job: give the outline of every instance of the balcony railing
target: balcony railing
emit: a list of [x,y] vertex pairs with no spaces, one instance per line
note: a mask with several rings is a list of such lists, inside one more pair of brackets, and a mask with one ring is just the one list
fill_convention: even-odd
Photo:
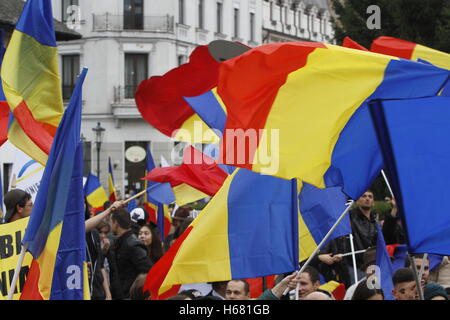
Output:
[[126,30],[133,31],[144,31],[162,33],[174,33],[174,17],[169,15],[165,16],[138,16],[116,15],[106,13],[104,14],[93,14],[93,31],[122,31]]

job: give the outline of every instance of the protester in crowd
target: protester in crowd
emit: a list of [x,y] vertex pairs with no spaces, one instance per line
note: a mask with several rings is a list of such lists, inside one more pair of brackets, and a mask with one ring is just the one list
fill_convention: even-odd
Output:
[[132,284],[139,274],[148,272],[151,266],[151,262],[147,255],[147,250],[144,244],[138,240],[131,229],[131,222],[130,215],[126,209],[119,209],[114,211],[111,217],[112,223],[112,232],[118,237],[111,248],[113,251],[113,255],[117,269],[120,286],[119,296],[113,298],[118,299],[125,299],[129,297],[129,291]]
[[312,259],[310,265],[316,268],[323,277],[326,282],[334,280],[344,284],[346,288],[350,287],[352,283],[350,278],[349,271],[349,267],[346,260],[342,258],[342,254],[346,253],[346,250],[350,250],[347,239],[340,241],[329,241],[327,245],[321,250],[319,255]]
[[100,223],[105,220],[107,222],[110,217],[112,212],[113,212],[118,209],[123,207],[125,205],[124,201],[120,200],[116,201],[112,204],[112,205],[102,212],[97,214],[94,216],[85,221],[85,228],[86,232],[88,232],[97,227],[99,223]]
[[[104,266],[105,259],[101,247],[101,242],[99,233],[97,229],[93,228],[92,230],[86,232],[86,248],[87,262],[89,273],[89,289],[90,287],[91,300],[112,300],[112,297],[110,289],[108,276]],[[90,214],[91,208],[85,198],[85,220],[90,219]]]
[[178,295],[181,295],[186,296],[192,299],[193,300],[198,298],[202,296],[201,292],[195,289],[189,289],[191,290],[186,290],[180,291],[179,290]]
[[246,280],[242,279],[238,280],[231,280],[227,283],[225,299],[228,300],[249,300],[250,298],[250,288],[249,284]]
[[429,283],[424,286],[424,299],[427,300],[448,300],[448,296],[446,290],[440,285],[436,283]]
[[141,207],[137,207],[130,211],[131,227],[132,230],[135,235],[138,236],[140,228],[145,224],[148,218],[148,215],[146,211]]
[[[428,258],[424,260],[423,261],[424,255],[425,254],[416,254],[412,256],[418,273],[419,272],[420,272],[422,264],[424,262],[424,266],[422,275],[421,280],[420,278],[422,289],[424,285],[428,283],[429,275],[430,274],[429,267],[430,263]],[[405,259],[405,267],[408,268],[412,268],[411,264],[409,259]]]
[[172,224],[169,232],[165,238],[164,241],[164,249],[166,252],[174,241],[174,234],[178,226],[185,220],[189,217],[192,210],[193,209],[188,206],[182,206],[184,207],[179,207],[176,209],[172,218]]
[[320,275],[318,271],[313,267],[311,266],[307,266],[299,276],[298,280],[299,284],[299,286],[298,295],[300,300],[304,299],[308,294],[317,290],[320,286]]
[[150,295],[148,291],[143,292],[143,289],[147,275],[148,274],[139,274],[133,283],[130,288],[130,300],[148,300],[148,299]]
[[392,210],[385,213],[384,223],[382,229],[383,234],[386,245],[397,244],[406,244],[406,235],[404,229],[403,229],[401,220],[398,215],[398,211],[395,200],[388,197]]
[[210,282],[210,283],[212,286],[212,290],[205,296],[214,296],[219,298],[223,300],[225,300],[226,296],[226,290],[228,281],[218,281],[216,282]]
[[23,190],[19,189],[13,189],[6,193],[4,197],[4,203],[6,208],[6,212],[2,223],[8,223],[13,222],[26,217],[30,216],[32,210],[33,204],[31,195]]
[[[367,248],[376,246],[377,240],[377,226],[376,213],[372,211],[374,204],[374,195],[371,190],[367,190],[356,202],[356,208],[352,209],[349,213],[354,243],[354,250],[357,251],[367,249]],[[364,273],[362,269],[363,262],[362,255],[356,255],[356,264],[358,271],[358,278],[364,277]],[[353,283],[354,281],[354,276],[352,258],[351,256],[347,256],[347,263],[349,266],[349,274]]]
[[146,247],[148,255],[153,265],[162,257],[163,253],[163,248],[159,233],[157,226],[152,223],[143,226],[139,229],[138,238]]
[[360,283],[364,281],[372,275],[374,271],[369,268],[371,265],[375,265],[376,263],[376,247],[371,247],[373,248],[368,248],[363,254],[363,262],[362,269],[363,271],[365,276],[358,281],[358,282],[353,284],[349,287],[348,288],[345,294],[344,300],[351,300],[355,290]]
[[393,278],[393,282],[394,288],[391,292],[396,300],[418,300],[418,293],[416,283],[414,278],[414,274],[411,268],[400,268],[394,273]]
[[445,288],[446,288],[450,287],[450,256],[444,256],[440,264],[434,270],[430,271],[429,280],[430,282],[434,282],[437,283]]
[[318,291],[320,290],[316,291],[315,291],[305,296],[306,297],[302,300],[334,300],[331,296],[323,291]]
[[358,284],[352,296],[351,300],[384,300],[384,294],[382,290],[383,289],[372,288],[371,289],[370,284],[367,279],[365,279]]
[[299,273],[295,272],[291,274],[286,276],[282,279],[271,289],[267,289],[256,299],[259,300],[282,300],[284,296],[286,289],[295,290],[299,281],[299,279],[297,276],[298,274]]

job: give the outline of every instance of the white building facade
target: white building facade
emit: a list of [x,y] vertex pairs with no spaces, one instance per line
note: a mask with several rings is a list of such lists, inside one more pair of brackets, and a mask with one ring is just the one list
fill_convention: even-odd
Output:
[[[149,144],[157,167],[162,155],[173,165],[171,158],[174,142],[159,132],[142,119],[134,100],[134,92],[141,81],[155,75],[161,75],[187,61],[190,54],[196,46],[207,44],[214,40],[238,41],[251,47],[255,47],[266,43],[286,41],[308,41],[331,42],[333,33],[330,22],[330,12],[327,0],[52,0],[54,18],[64,23],[82,35],[82,39],[58,42],[59,62],[64,101],[68,103],[81,67],[88,67],[89,71],[83,89],[83,109],[82,136],[85,142],[84,155],[85,176],[88,172],[99,173],[102,184],[107,188],[108,160],[110,156],[116,187],[122,195],[132,189],[139,191],[144,186],[140,179],[145,173],[145,155],[142,151]],[[93,129],[99,124],[104,129],[99,153],[97,151],[97,134]],[[14,158],[10,156],[1,158],[2,164],[10,165]],[[12,155],[7,144],[2,149],[2,155]]]

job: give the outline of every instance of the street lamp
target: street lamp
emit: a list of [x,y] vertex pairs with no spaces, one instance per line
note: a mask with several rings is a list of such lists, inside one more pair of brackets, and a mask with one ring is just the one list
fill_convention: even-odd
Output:
[[100,151],[103,138],[103,133],[104,135],[105,128],[101,127],[100,122],[98,122],[96,127],[91,129],[96,133],[96,139],[97,159],[97,177],[100,178]]

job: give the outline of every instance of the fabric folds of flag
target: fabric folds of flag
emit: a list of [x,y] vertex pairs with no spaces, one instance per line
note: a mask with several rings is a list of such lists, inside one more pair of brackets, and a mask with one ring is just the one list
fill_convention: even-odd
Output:
[[34,159],[45,166],[55,133],[64,111],[62,99],[61,84],[58,68],[58,57],[51,4],[51,0],[28,0],[24,7],[11,38],[5,54],[1,74],[3,89],[10,108],[13,114],[8,131],[8,138],[13,144]]
[[371,47],[371,51],[374,52],[398,57],[415,61],[422,59],[442,68],[450,69],[450,54],[421,45],[413,42],[386,36],[381,36],[373,41]]
[[115,189],[113,173],[111,163],[111,159],[112,158],[108,157],[108,184],[109,200],[113,202],[114,202],[117,200],[116,189]]
[[376,126],[386,168],[386,173],[390,181],[399,210],[400,217],[405,229],[409,253],[424,253],[444,255],[450,255],[450,217],[442,212],[442,202],[449,190],[450,169],[449,165],[450,157],[450,150],[446,146],[450,137],[450,97],[432,97],[431,98],[381,101],[374,102],[371,106],[372,113]]
[[82,175],[82,147],[80,141],[81,115],[81,88],[88,69],[84,69],[80,77],[70,102],[57,131],[47,163],[33,209],[22,243],[32,255],[34,259],[30,268],[25,285],[23,289],[21,299],[81,299],[85,296],[84,279],[88,276],[85,272],[85,249],[84,210]]
[[377,241],[376,250],[376,265],[380,268],[380,273],[378,281],[380,286],[383,291],[384,295],[384,300],[395,300],[392,294],[392,290],[394,287],[392,277],[394,272],[389,254],[387,250],[386,245],[382,231],[379,225],[377,224],[378,237]]
[[209,196],[214,196],[221,187],[228,175],[225,171],[220,168],[214,160],[205,155],[194,147],[190,146],[184,150],[182,165],[177,167],[154,168],[144,179],[160,183],[167,182],[171,184],[176,200],[177,205],[181,206]]
[[[304,261],[310,256],[334,225],[346,208],[346,197],[340,187],[335,187],[320,189],[306,183],[298,182],[300,191],[299,196],[299,235],[300,261]],[[352,232],[348,215],[347,214],[336,228],[324,245],[330,241],[338,237],[349,234]]]
[[350,37],[346,36],[343,41],[342,46],[345,47],[360,50],[365,51],[369,51],[369,50],[352,39]]
[[[341,185],[345,193],[353,199],[358,199],[378,175],[383,166],[382,159],[368,108],[368,101],[387,98],[416,98],[436,95],[443,86],[449,75],[448,71],[432,66],[388,56],[326,44],[306,42],[291,42],[263,45],[221,64],[219,77],[218,92],[227,109],[226,133],[222,139],[220,162],[287,179],[296,178],[321,188]],[[323,87],[327,87],[327,95],[323,94]]]
[[[2,85],[1,76],[0,79],[0,147],[7,140],[8,128],[9,116],[10,110],[4,94]],[[0,71],[2,67],[3,56],[4,58],[5,49],[3,46],[3,32],[4,31],[0,30]]]
[[138,109],[145,120],[162,133],[177,140],[193,143],[207,143],[218,142],[218,137],[200,118],[183,98],[202,94],[216,87],[218,78],[219,64],[210,54],[207,45],[196,47],[190,56],[188,63],[183,64],[161,76],[154,76],[141,82],[136,92],[135,98]]
[[84,195],[86,199],[89,204],[94,210],[96,212],[103,210],[105,202],[109,200],[103,187],[100,183],[99,178],[91,173],[90,173],[87,178],[84,188]]
[[297,187],[296,182],[258,174],[247,170],[240,169],[235,171],[225,182],[223,186],[182,235],[175,242],[168,251],[152,268],[148,274],[144,288],[151,293],[152,299],[163,299],[175,293],[178,284],[197,283],[259,277],[290,272],[298,269],[298,228]]
[[[144,180],[144,188],[148,191],[144,194],[143,201],[143,205],[148,214],[148,221],[150,222],[157,223],[157,214],[158,208],[157,204],[151,202],[150,200],[148,188],[153,185],[157,183],[152,181],[146,180]],[[155,164],[150,149],[150,147],[147,143],[146,152],[146,166],[145,175],[146,175],[155,168]]]

